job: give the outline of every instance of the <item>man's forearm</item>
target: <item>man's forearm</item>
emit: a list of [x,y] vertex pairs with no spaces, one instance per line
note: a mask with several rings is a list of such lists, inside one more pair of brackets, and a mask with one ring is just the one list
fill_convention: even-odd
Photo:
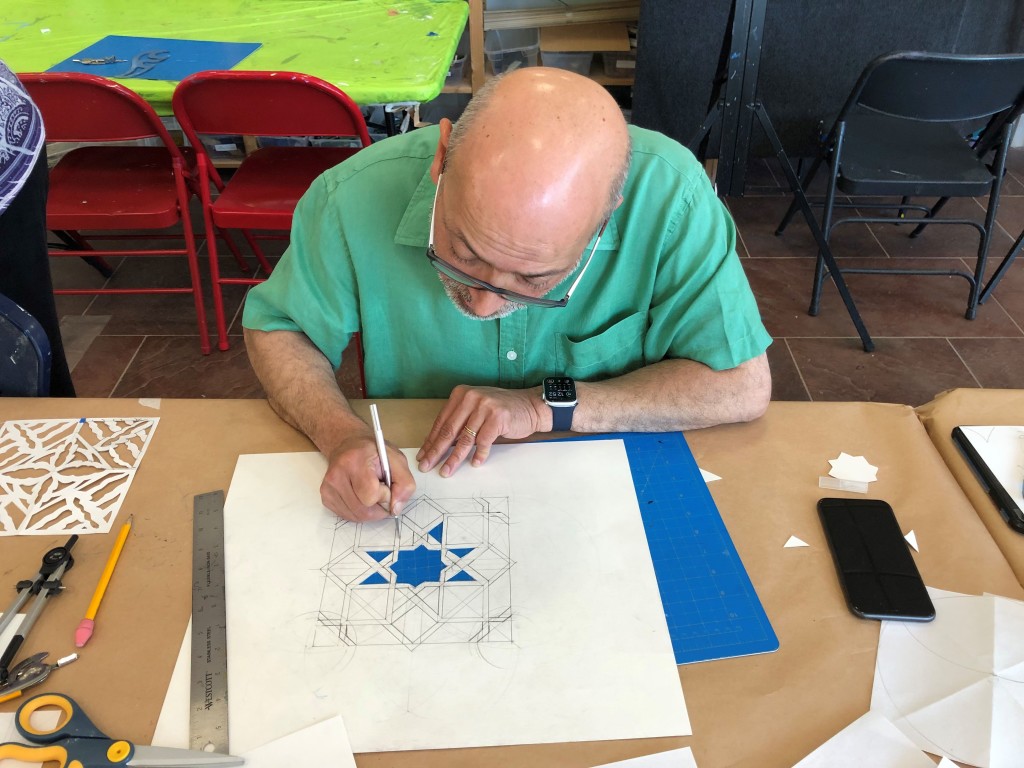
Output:
[[250,360],[272,407],[287,422],[307,435],[322,453],[329,455],[340,441],[356,430],[368,430],[366,424],[354,414],[339,388],[329,361],[303,334],[285,331],[268,332],[245,329],[245,340]]
[[577,382],[579,404],[573,417],[573,430],[583,432],[628,431],[669,431],[701,428],[717,424],[749,421],[763,414],[770,399],[771,379],[766,357],[762,355],[733,369],[717,372],[700,363],[687,360],[666,360],[611,380],[595,383]]

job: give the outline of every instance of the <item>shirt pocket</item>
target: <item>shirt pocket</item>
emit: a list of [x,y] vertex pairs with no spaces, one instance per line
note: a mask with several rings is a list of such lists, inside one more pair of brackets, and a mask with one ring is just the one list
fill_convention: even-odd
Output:
[[643,340],[647,324],[646,312],[637,312],[616,323],[599,334],[576,340],[565,334],[556,334],[556,346],[560,371],[565,375],[578,379],[599,378],[619,375],[642,366],[644,357]]

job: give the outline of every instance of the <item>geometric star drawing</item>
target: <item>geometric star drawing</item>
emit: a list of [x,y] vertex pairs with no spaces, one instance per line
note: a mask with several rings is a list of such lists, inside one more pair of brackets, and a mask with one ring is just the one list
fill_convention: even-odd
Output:
[[411,650],[425,643],[512,642],[511,571],[514,564],[509,555],[508,501],[507,497],[438,499],[422,496],[408,502],[401,517],[361,524],[342,521],[336,522],[330,560],[322,569],[324,583],[311,646],[403,645]]
[[5,422],[0,429],[0,536],[24,534],[38,535],[104,533],[110,530],[158,423],[159,418],[81,418]]

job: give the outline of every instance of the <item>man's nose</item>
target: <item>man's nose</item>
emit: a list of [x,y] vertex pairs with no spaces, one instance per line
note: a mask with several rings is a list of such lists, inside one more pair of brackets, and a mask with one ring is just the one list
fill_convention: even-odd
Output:
[[502,297],[491,291],[469,287],[470,303],[469,308],[473,314],[479,317],[486,317],[500,310],[506,302]]

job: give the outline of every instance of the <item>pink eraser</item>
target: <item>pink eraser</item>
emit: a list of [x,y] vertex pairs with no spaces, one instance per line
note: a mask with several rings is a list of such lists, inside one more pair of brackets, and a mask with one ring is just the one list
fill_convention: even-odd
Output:
[[75,643],[76,647],[83,647],[92,636],[95,624],[93,620],[89,619],[83,619],[79,625],[75,632]]

